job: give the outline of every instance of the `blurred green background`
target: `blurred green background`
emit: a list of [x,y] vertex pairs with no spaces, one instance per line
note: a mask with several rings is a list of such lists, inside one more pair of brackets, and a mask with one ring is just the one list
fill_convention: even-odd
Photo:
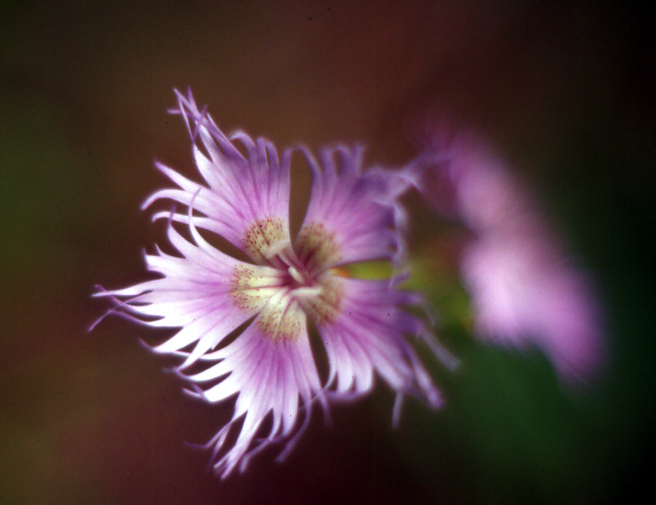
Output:
[[[22,2],[0,3],[0,324],[0,503],[51,504],[486,503],[614,503],[645,482],[654,447],[654,266],[656,126],[654,16],[631,2],[443,1],[385,2],[313,1],[247,2]],[[255,136],[266,135],[281,148],[301,139],[314,148],[336,140],[366,142],[371,162],[403,163],[415,155],[408,137],[429,109],[480,128],[539,192],[554,222],[560,224],[574,257],[595,273],[605,307],[612,357],[603,379],[586,391],[562,388],[544,356],[524,356],[475,343],[467,333],[466,298],[456,282],[450,232],[419,207],[412,237],[416,267],[432,276],[423,286],[442,314],[440,328],[443,339],[463,361],[462,371],[452,377],[430,364],[450,403],[439,414],[408,400],[398,432],[391,429],[392,394],[384,388],[359,403],[335,408],[331,427],[324,427],[319,415],[286,463],[274,464],[275,450],[257,457],[246,474],[221,483],[205,471],[208,454],[186,447],[183,442],[205,442],[229,414],[229,407],[209,407],[182,396],[178,380],[160,370],[174,363],[147,353],[136,341],[158,342],[165,337],[111,317],[89,335],[85,330],[107,307],[89,297],[95,283],[117,288],[144,279],[142,250],[164,240],[163,224],[152,225],[138,207],[148,194],[167,183],[153,168],[154,158],[195,176],[187,134],[179,118],[165,114],[176,103],[171,89],[189,87],[224,129],[242,127]]]

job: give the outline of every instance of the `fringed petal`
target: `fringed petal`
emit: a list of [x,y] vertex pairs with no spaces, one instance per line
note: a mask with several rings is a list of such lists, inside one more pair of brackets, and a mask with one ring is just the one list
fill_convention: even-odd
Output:
[[[307,330],[304,324],[301,337],[293,341],[286,340],[274,341],[267,335],[260,332],[257,319],[234,341],[219,351],[222,357],[219,362],[198,373],[185,378],[195,384],[220,379],[219,383],[204,391],[201,396],[211,403],[219,402],[237,394],[232,420],[213,439],[215,453],[214,471],[224,479],[238,467],[243,471],[251,457],[269,445],[285,440],[291,443],[296,433],[304,428],[305,423],[298,427],[298,414],[301,409],[309,416],[311,405],[322,393],[319,378],[309,345]],[[243,418],[237,439],[228,450],[223,446],[227,434],[224,430]],[[264,419],[272,416],[272,424],[268,434],[258,438]]]
[[376,280],[344,279],[341,309],[333,321],[316,324],[326,348],[329,364],[329,384],[336,380],[333,397],[339,398],[346,393],[364,394],[372,390],[374,369],[398,394],[412,393],[420,397],[433,407],[437,407],[442,403],[440,393],[433,384],[412,348],[406,340],[405,335],[417,335],[425,330],[423,321],[399,308],[418,299],[413,293],[396,290],[388,280]]
[[[179,186],[179,190],[168,189],[157,191],[144,203],[144,207],[151,205],[155,200],[168,199],[189,207],[194,198],[194,209],[202,214],[196,225],[222,236],[244,251],[256,262],[262,262],[263,257],[248,246],[249,236],[267,220],[273,220],[281,225],[280,236],[289,243],[289,221],[290,157],[287,152],[280,162],[276,149],[269,141],[261,138],[254,141],[244,132],[236,132],[230,140],[218,127],[204,110],[199,110],[190,93],[186,96],[176,91],[179,107],[172,112],[183,116],[194,143],[194,155],[197,167],[208,187],[193,182],[158,162],[156,167]],[[248,153],[245,157],[232,141],[239,141]],[[187,222],[183,214],[174,214],[173,219],[180,222]],[[166,216],[161,212],[157,218]]]
[[364,149],[359,146],[352,148],[340,146],[322,151],[319,163],[306,148],[299,148],[308,161],[313,178],[311,196],[305,220],[297,238],[298,253],[302,262],[314,251],[304,244],[316,241],[317,228],[321,228],[324,236],[335,243],[334,251],[326,256],[321,267],[328,268],[341,264],[378,259],[401,260],[400,255],[405,251],[404,234],[405,216],[398,199],[410,187],[409,174],[403,171],[396,172],[379,169],[362,173],[362,160]]

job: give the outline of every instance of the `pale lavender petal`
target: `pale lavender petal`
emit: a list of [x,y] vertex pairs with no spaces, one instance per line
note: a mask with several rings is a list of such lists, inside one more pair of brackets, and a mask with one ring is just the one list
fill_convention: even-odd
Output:
[[322,151],[319,164],[307,149],[301,148],[311,168],[313,179],[311,196],[304,222],[296,241],[301,261],[305,259],[303,242],[307,234],[312,234],[314,227],[321,226],[325,233],[335,244],[335,251],[325,262],[325,268],[341,264],[377,259],[395,259],[404,248],[403,230],[396,226],[404,222],[403,213],[398,198],[410,185],[402,172],[378,170],[362,173],[362,159],[364,151],[362,147],[351,148],[341,146]]
[[[155,352],[174,353],[196,343],[194,350],[190,353],[184,365],[191,364],[207,351],[215,347],[229,334],[259,311],[256,306],[244,308],[238,304],[234,291],[235,270],[243,263],[213,248],[204,242],[201,246],[190,243],[179,234],[173,227],[169,226],[168,235],[171,242],[182,256],[178,257],[160,252],[156,255],[145,255],[150,270],[162,274],[162,278],[144,282],[123,290],[101,291],[97,296],[131,297],[121,304],[121,309],[140,319],[149,326],[181,328],[175,335],[161,345],[154,347]],[[251,265],[250,269],[259,271],[261,276],[269,279],[274,287],[279,279],[278,271],[268,267]],[[198,241],[202,240],[196,233],[191,232]]]
[[[290,152],[285,153],[281,162],[274,146],[269,141],[260,138],[254,141],[243,132],[237,132],[231,140],[219,129],[209,115],[199,109],[190,94],[186,97],[177,92],[179,107],[172,112],[182,114],[194,142],[194,155],[197,167],[208,187],[193,182],[158,162],[157,167],[175,183],[179,186],[179,190],[166,189],[155,192],[144,204],[145,208],[157,200],[166,199],[191,207],[192,198],[194,210],[201,213],[203,218],[196,221],[196,225],[221,235],[243,250],[259,263],[263,259],[249,248],[247,243],[249,233],[253,233],[253,227],[265,220],[272,219],[280,223],[282,239],[289,241],[289,224]],[[247,152],[247,158],[234,146],[233,141],[241,142]],[[174,221],[189,223],[184,214],[173,214]],[[155,218],[167,217],[166,213],[158,213]]]
[[[222,381],[204,392],[203,397],[212,403],[221,401],[238,394],[231,423],[244,416],[244,420],[235,443],[214,463],[214,470],[225,478],[241,463],[245,466],[249,458],[265,446],[281,440],[290,440],[296,430],[300,397],[301,405],[308,409],[321,390],[318,374],[312,358],[306,327],[303,323],[302,337],[295,342],[285,341],[275,342],[259,331],[257,319],[236,340],[228,345],[221,361],[202,372],[186,377],[191,382],[206,382],[216,378]],[[255,440],[255,436],[264,420],[271,413],[274,423],[267,438]],[[230,347],[236,347],[238,352],[229,352]],[[224,441],[219,437],[217,443]],[[303,373],[302,379],[298,374]]]
[[437,407],[441,402],[435,400],[440,397],[438,390],[427,377],[405,336],[415,336],[424,330],[423,323],[414,316],[400,309],[400,306],[416,300],[415,294],[394,289],[389,280],[375,280],[343,279],[342,309],[333,321],[316,324],[328,354],[330,380],[336,379],[336,393],[345,393],[349,391],[359,394],[369,392],[373,386],[372,374],[374,370],[398,393],[412,393],[426,399]]

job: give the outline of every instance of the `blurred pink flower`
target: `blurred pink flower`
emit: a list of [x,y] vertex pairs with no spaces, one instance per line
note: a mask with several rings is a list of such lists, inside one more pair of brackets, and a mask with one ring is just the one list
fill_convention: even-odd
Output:
[[573,383],[584,382],[594,377],[604,363],[605,344],[600,317],[600,308],[595,299],[590,280],[583,271],[567,261],[555,235],[548,227],[529,192],[521,185],[504,162],[486,145],[471,135],[463,134],[450,136],[444,131],[434,131],[426,150],[416,162],[422,174],[420,188],[427,199],[443,214],[458,219],[470,230],[472,238],[465,242],[461,255],[461,271],[465,285],[470,295],[475,321],[475,334],[482,339],[527,350],[531,343],[540,348],[550,359],[561,377]]

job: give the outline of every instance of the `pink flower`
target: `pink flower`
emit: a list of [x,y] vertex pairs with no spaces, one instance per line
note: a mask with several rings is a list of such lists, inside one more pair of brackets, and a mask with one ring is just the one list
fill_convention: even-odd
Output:
[[[293,150],[286,150],[280,159],[274,146],[262,138],[255,140],[240,131],[227,138],[208,115],[199,109],[191,96],[178,95],[179,108],[173,112],[182,115],[191,136],[196,165],[207,185],[197,184],[158,162],[157,167],[179,187],[159,190],[146,200],[144,208],[164,198],[187,208],[182,212],[156,212],[153,219],[169,219],[168,239],[180,255],[173,256],[159,250],[144,257],[149,269],[162,277],[120,290],[100,290],[96,295],[110,298],[119,314],[152,328],[180,328],[172,338],[155,347],[154,351],[183,357],[180,372],[196,362],[209,363],[201,372],[181,376],[192,384],[191,394],[214,404],[236,396],[233,417],[207,445],[213,447],[214,470],[225,478],[238,466],[243,471],[252,455],[280,439],[288,442],[280,458],[287,454],[307,424],[313,404],[319,401],[327,413],[329,400],[350,398],[371,392],[376,374],[397,392],[394,420],[398,421],[401,400],[407,392],[421,397],[434,409],[443,401],[405,335],[421,336],[438,354],[441,349],[420,319],[402,308],[423,303],[416,293],[396,289],[401,277],[367,281],[343,276],[337,267],[380,258],[398,264],[403,257],[405,213],[397,198],[410,186],[409,173],[375,169],[362,173],[362,148],[340,146],[322,151],[319,163],[305,147],[298,148],[308,161],[314,179],[307,214],[298,235],[292,240],[289,227],[290,162]],[[328,372],[323,381],[317,370],[308,335],[307,318],[317,329],[327,355]],[[206,231],[224,237],[249,257],[244,262],[220,251],[208,242]],[[171,222],[187,224],[191,241],[178,232]],[[240,434],[229,448],[225,440],[233,426]],[[226,338],[244,324],[246,328],[235,338]],[[268,432],[262,433],[264,419],[272,419]],[[235,140],[241,143],[247,156],[235,147]]]
[[[423,175],[420,187],[427,198],[441,213],[456,217],[469,229],[473,237],[464,246],[461,257],[461,272],[471,299],[475,320],[475,333],[479,338],[524,349],[533,344],[547,354],[561,376],[571,382],[584,381],[593,377],[604,363],[605,343],[600,318],[600,309],[595,299],[590,281],[584,273],[566,260],[555,236],[549,229],[529,193],[516,179],[503,161],[481,142],[471,136],[457,135],[449,141],[447,136],[439,134],[430,139],[428,150],[417,160]],[[446,196],[439,201],[432,200],[431,195]]]

